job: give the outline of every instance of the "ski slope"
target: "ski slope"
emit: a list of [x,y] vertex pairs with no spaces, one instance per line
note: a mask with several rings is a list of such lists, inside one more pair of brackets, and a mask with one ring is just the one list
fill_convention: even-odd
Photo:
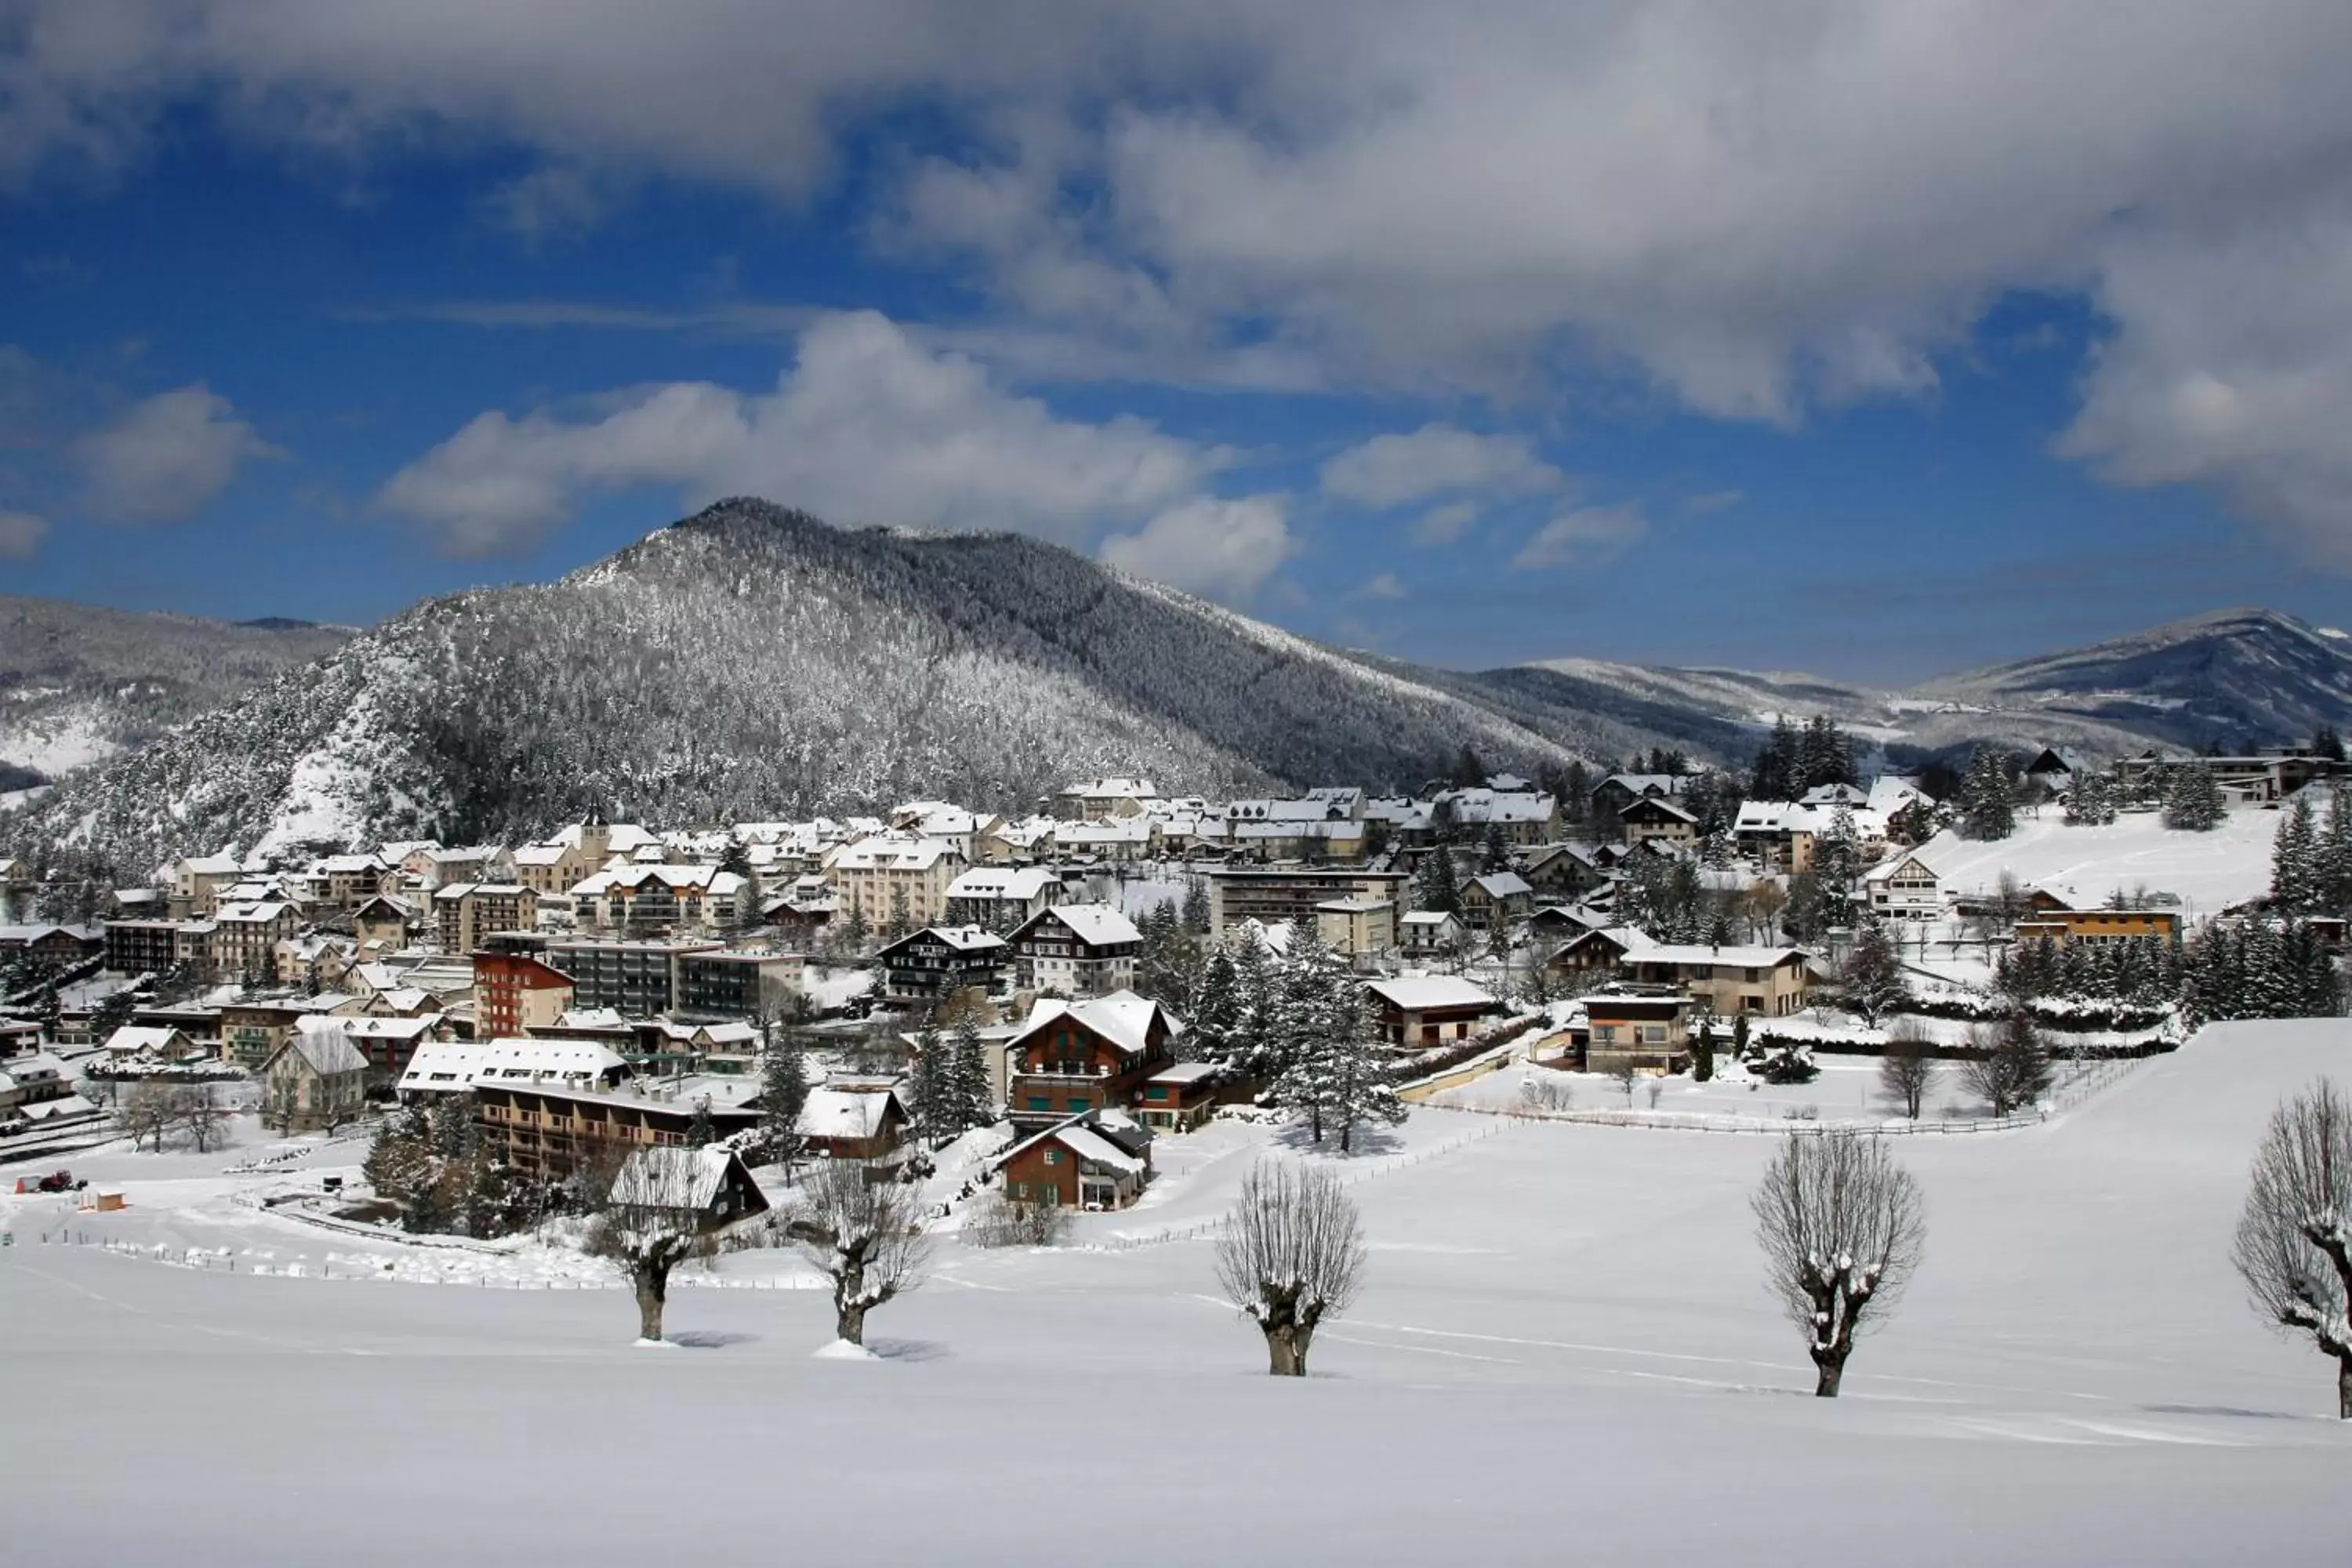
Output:
[[[624,1294],[195,1271],[26,1238],[51,1212],[6,1199],[19,1244],[0,1254],[1,1492],[15,1560],[47,1564],[726,1560],[1010,1563],[1054,1550],[1150,1564],[1809,1563],[2181,1563],[2340,1561],[2352,1427],[2334,1421],[2330,1363],[2267,1332],[2244,1306],[2225,1258],[2247,1156],[2273,1102],[2324,1069],[2352,1079],[2352,1025],[2313,1022],[2221,1026],[2042,1128],[1899,1144],[1928,1199],[1927,1259],[1901,1310],[1855,1355],[1842,1400],[1814,1401],[1803,1350],[1760,1286],[1745,1205],[1770,1138],[1538,1124],[1424,1110],[1353,1188],[1373,1244],[1370,1281],[1355,1310],[1320,1337],[1305,1383],[1265,1379],[1257,1341],[1217,1299],[1204,1242],[1010,1255],[943,1247],[933,1282],[874,1319],[888,1357],[867,1364],[817,1358],[831,1321],[814,1290],[676,1289],[672,1351],[635,1350]],[[175,1156],[165,1181],[124,1184],[137,1212],[196,1229],[198,1181]],[[1205,1205],[1244,1163],[1226,1151],[1196,1164],[1171,1218]],[[287,1222],[261,1216],[216,1224],[219,1237],[313,1246]]]

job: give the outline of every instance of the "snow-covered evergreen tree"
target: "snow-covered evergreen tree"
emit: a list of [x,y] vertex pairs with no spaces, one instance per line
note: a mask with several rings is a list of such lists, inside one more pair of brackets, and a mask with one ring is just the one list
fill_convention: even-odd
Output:
[[2104,826],[2113,824],[2116,816],[2116,792],[2112,780],[2103,773],[2086,773],[2074,779],[2070,788],[2065,808],[2065,819],[2071,826]]
[[1413,908],[1418,910],[1458,913],[1463,906],[1452,856],[1448,849],[1439,846],[1425,852],[1415,869],[1412,886]]
[[1894,939],[1875,911],[1865,910],[1843,965],[1843,990],[1848,1002],[1868,1026],[1875,1027],[1881,1018],[1898,1009],[1910,998]]
[[2274,837],[2270,896],[2273,908],[2284,913],[2298,914],[2314,910],[2320,903],[2321,869],[2318,828],[2308,797],[2298,797],[2282,818]]
[[2014,831],[2016,802],[2013,761],[2003,747],[1989,745],[1978,747],[1972,755],[1963,783],[1960,803],[1959,831],[1964,837],[1986,841],[2008,838]]
[[2165,826],[2178,830],[2210,831],[2221,826],[2226,816],[2226,804],[2221,789],[2208,763],[2196,757],[2171,769],[2163,797],[2162,818]]

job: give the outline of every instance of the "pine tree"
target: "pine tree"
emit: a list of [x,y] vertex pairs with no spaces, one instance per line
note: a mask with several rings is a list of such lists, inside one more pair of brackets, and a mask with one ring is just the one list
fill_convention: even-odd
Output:
[[1791,721],[1784,714],[1776,719],[1771,734],[1756,757],[1751,772],[1748,795],[1751,799],[1772,801],[1794,800],[1802,791],[1797,785],[1800,765],[1800,737]]
[[1501,826],[1497,823],[1489,822],[1483,837],[1481,854],[1481,871],[1491,873],[1507,869],[1509,865],[1510,850]]
[[2315,909],[2319,901],[2320,872],[2317,828],[2309,799],[2299,796],[2279,825],[2274,837],[2270,896],[2273,907],[2285,913],[2300,914]]
[[1874,911],[1865,910],[1845,961],[1843,975],[1844,990],[1849,1004],[1863,1016],[1865,1026],[1874,1027],[1882,1016],[1899,1009],[1910,998],[1899,957],[1888,931]]
[[788,1031],[767,1042],[760,1061],[761,1078],[761,1141],[770,1160],[788,1163],[797,1157],[801,1145],[798,1125],[808,1097],[809,1085],[803,1051],[797,1036]]
[[950,1080],[950,1060],[947,1047],[937,1030],[926,1027],[918,1037],[916,1060],[909,1089],[909,1117],[918,1133],[935,1146],[954,1134],[948,1128],[952,1120],[953,1086]]
[[2110,826],[2116,818],[2116,791],[2112,781],[2104,773],[2087,773],[2075,779],[2070,787],[2065,811],[2065,822],[2076,826]]
[[1275,1086],[1275,1101],[1307,1121],[1315,1143],[1336,1132],[1342,1154],[1352,1152],[1356,1127],[1368,1122],[1393,1125],[1403,1121],[1408,1111],[1389,1082],[1366,1032],[1361,992],[1342,973],[1335,980],[1320,969],[1303,972],[1293,978],[1290,1057]]
[[995,1090],[987,1065],[985,1047],[976,1024],[968,1016],[956,1026],[950,1066],[951,1104],[959,1132],[987,1125],[995,1119]]
[[1963,784],[1960,806],[1960,834],[1967,838],[1988,841],[2008,838],[2015,827],[2015,795],[2012,761],[2004,750],[1986,744],[1973,752]]
[[1184,1048],[1194,1059],[1220,1066],[1227,1066],[1242,1005],[1235,963],[1230,954],[1222,950],[1213,953],[1202,972],[1188,1005],[1189,1026],[1182,1037]]
[[1415,871],[1413,886],[1413,902],[1415,910],[1458,914],[1462,903],[1450,851],[1441,846],[1426,852]]
[[2315,847],[2315,894],[2320,911],[2340,917],[2352,915],[2352,786],[2338,786],[2331,795],[2325,827]]
[[2201,758],[2188,761],[2173,769],[2165,792],[2162,816],[2165,826],[2178,830],[2210,831],[2219,826],[2226,816],[2226,804],[2220,786],[2209,764]]
[[1198,877],[1188,879],[1180,918],[1184,930],[1197,936],[1206,936],[1211,927],[1211,903],[1205,880]]

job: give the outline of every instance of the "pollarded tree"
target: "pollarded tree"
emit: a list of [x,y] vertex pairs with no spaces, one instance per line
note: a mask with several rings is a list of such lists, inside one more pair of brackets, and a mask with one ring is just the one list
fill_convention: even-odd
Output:
[[839,1340],[862,1347],[867,1313],[919,1285],[930,1246],[919,1216],[919,1188],[896,1180],[894,1173],[863,1161],[835,1160],[822,1163],[807,1182],[783,1224],[784,1233],[831,1282]]
[[1854,1341],[1891,1307],[1919,1260],[1924,1247],[1924,1210],[1917,1185],[1878,1140],[1843,1131],[1792,1134],[1774,1157],[1751,1201],[1770,1288],[1806,1338],[1817,1372],[1816,1396],[1836,1397]]
[[2231,1256],[2258,1310],[2279,1329],[2292,1334],[2308,1334],[2319,1351],[2336,1361],[2339,1417],[2352,1422],[2352,1098],[2325,1077],[2276,1109],[2252,1167],[2249,1187]]
[[1865,911],[1844,963],[1843,980],[1847,1002],[1868,1026],[1875,1027],[1881,1017],[1902,1007],[1911,998],[1893,938],[1875,911]]
[[719,1223],[712,1208],[713,1198],[730,1156],[720,1151],[655,1147],[635,1150],[619,1160],[594,1206],[583,1245],[587,1253],[615,1263],[629,1279],[640,1310],[640,1342],[661,1342],[668,1279],[677,1265],[715,1253]]
[[1228,1297],[1265,1334],[1272,1376],[1304,1376],[1314,1334],[1325,1321],[1344,1311],[1360,1286],[1367,1253],[1357,1209],[1330,1173],[1287,1161],[1264,1158],[1245,1175],[1238,1198],[1220,1229],[1216,1247],[1218,1279]]

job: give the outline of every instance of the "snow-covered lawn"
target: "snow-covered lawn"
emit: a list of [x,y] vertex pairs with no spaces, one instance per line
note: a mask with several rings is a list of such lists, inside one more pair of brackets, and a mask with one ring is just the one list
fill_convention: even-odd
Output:
[[[641,1564],[683,1558],[984,1563],[1034,1559],[1044,1542],[1148,1565],[1219,1563],[2323,1563],[2342,1558],[2352,1427],[2333,1421],[2330,1363],[2263,1331],[2225,1260],[2249,1151],[2273,1102],[2324,1068],[2352,1079],[2352,1026],[2340,1023],[2228,1026],[2144,1065],[2051,1124],[1988,1137],[1906,1140],[1897,1152],[1926,1188],[1927,1260],[1902,1307],[1855,1355],[1842,1400],[1814,1401],[1802,1350],[1759,1282],[1746,1200],[1772,1140],[1538,1123],[1422,1110],[1353,1187],[1373,1249],[1361,1300],[1317,1341],[1309,1380],[1265,1379],[1261,1345],[1217,1298],[1206,1243],[991,1252],[943,1243],[929,1286],[876,1315],[877,1363],[819,1359],[832,1320],[815,1290],[679,1289],[669,1311],[679,1354],[638,1353],[627,1299],[610,1290],[436,1289],[184,1268],[28,1239],[47,1213],[14,1197],[0,1211],[19,1242],[0,1252],[0,1491],[12,1559],[30,1563],[536,1562]],[[199,1226],[208,1177],[173,1158],[163,1181],[122,1180],[134,1208],[75,1224],[135,1237],[141,1225],[320,1254],[377,1251],[247,1210]],[[1088,1226],[1138,1228],[1207,1206],[1257,1143],[1251,1129],[1223,1128],[1161,1145],[1167,1199]],[[723,1266],[785,1280],[782,1258],[746,1253]]]
[[2095,906],[2115,890],[2168,892],[2179,896],[2185,920],[2210,915],[2268,891],[2273,842],[2284,813],[2242,804],[2231,808],[2221,826],[2205,833],[2167,829],[2157,813],[2130,813],[2106,826],[2069,826],[2059,807],[2044,806],[2041,817],[2020,816],[2015,833],[2007,839],[1973,843],[1946,830],[1920,847],[1919,853],[1944,877],[1946,887],[1969,892],[1990,891],[2005,868],[2026,885],[2047,885],[2080,905]]

